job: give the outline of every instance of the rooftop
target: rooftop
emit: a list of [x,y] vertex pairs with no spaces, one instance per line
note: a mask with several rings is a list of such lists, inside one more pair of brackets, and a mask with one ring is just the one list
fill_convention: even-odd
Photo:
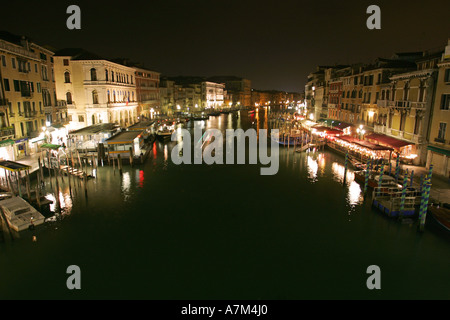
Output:
[[105,141],[107,145],[108,144],[114,144],[122,142],[125,143],[130,143],[136,138],[142,134],[142,131],[138,130],[140,131],[125,131],[113,136]]
[[70,132],[69,135],[92,135],[100,133],[108,133],[110,132],[118,129],[117,125],[113,123],[99,123],[101,124],[97,124],[86,127]]

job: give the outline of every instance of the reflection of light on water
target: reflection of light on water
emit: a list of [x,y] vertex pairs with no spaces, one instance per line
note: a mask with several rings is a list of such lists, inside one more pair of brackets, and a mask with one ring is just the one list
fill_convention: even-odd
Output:
[[128,172],[124,172],[126,173],[123,173],[122,184],[122,191],[125,195],[126,196],[130,195],[129,194],[131,183],[130,176]]
[[143,188],[144,182],[144,172],[143,170],[139,170],[139,187],[142,188]]
[[164,145],[164,160],[167,161],[168,159],[168,146],[166,145]]
[[309,155],[307,161],[309,178],[313,180],[314,181],[316,181],[317,177],[318,168],[318,164],[317,161],[313,160],[314,159],[310,156]]
[[[340,164],[336,162],[335,161],[332,165],[332,170],[334,178],[337,181],[342,182],[344,177],[345,167],[345,166]],[[346,179],[348,185],[349,183],[349,182],[354,180],[354,173],[349,170],[347,170]]]
[[45,198],[53,203],[50,204],[50,210],[54,212],[55,212],[56,208],[56,199],[54,195],[49,193],[50,194],[45,195]]
[[348,192],[348,200],[350,205],[355,205],[360,204],[362,200],[361,197],[361,188],[359,184],[357,182],[353,181],[350,184]]
[[[64,213],[69,214],[70,214],[73,205],[72,202],[72,198],[71,200],[70,195],[68,192],[62,193],[64,192],[59,192],[59,199],[60,209],[64,211]],[[51,211],[54,212],[56,211],[56,204],[57,206],[55,194],[51,193],[47,193],[45,196],[46,199],[52,202],[49,206]]]
[[325,158],[323,154],[322,153],[318,155],[318,163],[320,168],[323,174],[323,170],[325,169]]
[[[354,173],[347,170],[346,179],[346,183],[348,187],[348,193],[347,197],[349,204],[353,206],[362,203],[362,194],[360,185],[354,181]],[[334,180],[342,183],[344,176],[345,166],[335,162],[332,165],[332,171],[334,176]]]

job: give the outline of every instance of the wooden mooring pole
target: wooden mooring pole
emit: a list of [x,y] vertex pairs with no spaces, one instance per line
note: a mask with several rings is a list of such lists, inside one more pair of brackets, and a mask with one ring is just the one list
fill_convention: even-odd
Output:
[[122,161],[119,153],[118,156],[118,166],[120,175],[121,175],[123,174],[122,169]]

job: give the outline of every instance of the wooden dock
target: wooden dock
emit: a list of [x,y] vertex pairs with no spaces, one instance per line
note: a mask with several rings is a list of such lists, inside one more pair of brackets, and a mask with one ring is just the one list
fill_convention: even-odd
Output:
[[[62,173],[66,175],[70,174],[79,178],[80,179],[84,179],[85,175],[85,174],[83,171],[73,167],[65,165],[60,165],[60,169]],[[89,176],[87,175],[87,177],[91,177]]]

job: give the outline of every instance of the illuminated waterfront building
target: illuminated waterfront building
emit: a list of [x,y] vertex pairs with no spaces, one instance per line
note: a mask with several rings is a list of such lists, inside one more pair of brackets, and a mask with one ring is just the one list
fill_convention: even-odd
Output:
[[427,154],[427,166],[433,164],[434,168],[434,172],[450,179],[450,169],[449,165],[450,149],[450,79],[450,39],[438,63],[438,71],[434,102],[430,129],[429,143]]
[[135,69],[115,62],[110,61],[82,49],[63,49],[55,53],[55,72],[57,95],[59,99],[66,100],[69,114],[70,126],[72,130],[99,123],[115,123],[121,126],[126,127],[137,122],[138,114],[138,107],[136,90]]
[[16,160],[39,151],[38,146],[46,139],[42,134],[42,127],[59,124],[63,125],[66,120],[67,110],[64,103],[58,103],[56,98],[53,56],[53,52],[23,36],[18,36],[2,30],[0,34],[0,67],[1,89],[0,103],[1,107],[0,116],[1,137],[3,142],[0,147],[1,159]]

